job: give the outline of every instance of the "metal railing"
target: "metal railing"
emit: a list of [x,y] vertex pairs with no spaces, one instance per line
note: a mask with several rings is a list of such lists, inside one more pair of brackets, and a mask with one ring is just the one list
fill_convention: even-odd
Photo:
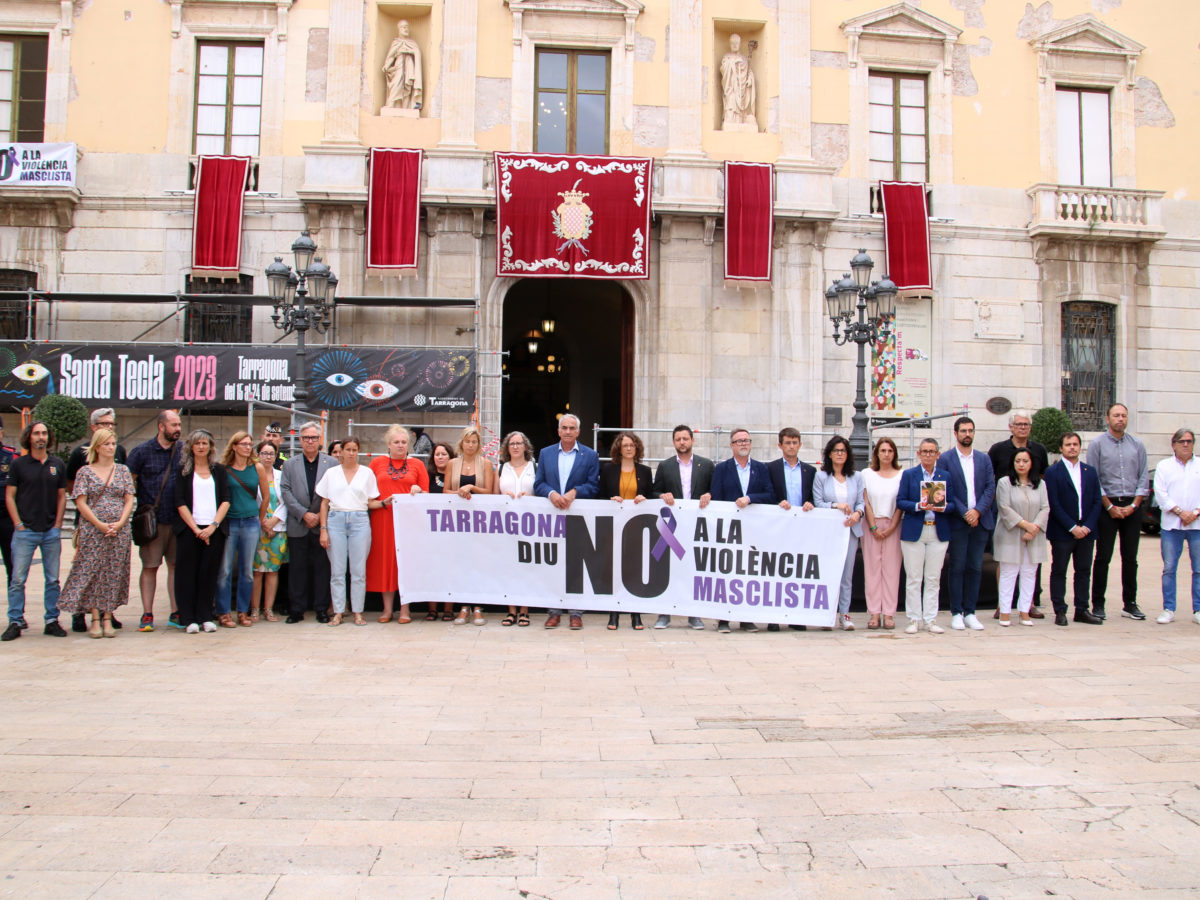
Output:
[[928,425],[937,420],[960,416],[968,414],[968,408],[965,404],[961,409],[946,413],[913,418],[902,421],[893,421],[869,427],[869,431],[873,434],[884,429],[908,429],[908,446],[907,466],[916,465],[916,450],[917,446],[915,429],[922,424]]
[[[255,408],[278,410],[288,414],[289,422],[285,445],[288,455],[294,455],[301,451],[298,442],[300,428],[311,422],[318,424],[321,431],[321,444],[324,448],[327,433],[328,415],[326,411],[315,413],[296,409],[292,407],[259,400],[249,400],[247,404],[247,431],[252,437],[256,436],[254,425]],[[303,419],[307,421],[297,423],[296,419]]]

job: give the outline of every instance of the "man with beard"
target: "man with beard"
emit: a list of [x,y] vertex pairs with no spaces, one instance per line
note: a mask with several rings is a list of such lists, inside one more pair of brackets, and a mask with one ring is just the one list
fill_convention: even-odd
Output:
[[168,622],[171,627],[180,628],[176,606],[174,581],[176,541],[172,524],[177,517],[174,488],[181,461],[181,454],[177,445],[182,429],[180,416],[174,410],[164,410],[157,416],[157,435],[137,446],[129,454],[127,465],[135,480],[138,508],[144,504],[156,508],[157,534],[152,541],[138,548],[142,567],[139,584],[143,608],[139,631],[152,632],[154,627],[153,609],[159,568],[165,559],[168,572],[167,587],[171,611]]
[[[679,425],[674,428],[672,440],[677,456],[661,461],[656,471],[652,489],[652,497],[660,499],[669,506],[674,505],[675,499],[698,499],[700,509],[705,508],[711,499],[709,491],[714,465],[710,459],[693,454],[694,436],[692,429],[686,425]],[[670,614],[659,614],[654,629],[664,629],[670,626]],[[704,630],[704,624],[700,617],[688,616],[688,625],[695,630]]]
[[61,529],[66,499],[65,464],[58,457],[48,453],[48,448],[53,441],[53,432],[45,422],[33,421],[22,432],[20,444],[29,453],[15,460],[10,469],[5,499],[14,530],[12,545],[13,571],[8,590],[8,625],[0,640],[10,641],[20,637],[27,624],[25,618],[25,585],[35,550],[40,549],[44,576],[44,635],[66,638],[67,633],[58,622],[59,570],[61,547]]
[[937,465],[950,474],[948,489],[950,498],[959,514],[951,518],[950,538],[947,556],[949,601],[952,615],[951,626],[953,630],[983,630],[984,626],[975,615],[981,579],[983,557],[995,519],[994,500],[996,484],[993,470],[988,454],[972,449],[975,427],[972,419],[963,415],[954,422],[956,446],[942,454]]

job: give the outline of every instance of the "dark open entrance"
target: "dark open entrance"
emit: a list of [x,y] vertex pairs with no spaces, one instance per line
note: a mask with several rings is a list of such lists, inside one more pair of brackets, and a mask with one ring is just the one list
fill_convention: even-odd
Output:
[[607,427],[629,427],[633,421],[633,301],[622,287],[614,282],[567,279],[525,279],[514,284],[505,297],[503,315],[503,347],[511,354],[506,358],[501,410],[502,432],[524,431],[539,449],[557,440],[557,417],[568,411],[578,415],[582,424],[581,440],[590,445],[592,423],[598,422]]

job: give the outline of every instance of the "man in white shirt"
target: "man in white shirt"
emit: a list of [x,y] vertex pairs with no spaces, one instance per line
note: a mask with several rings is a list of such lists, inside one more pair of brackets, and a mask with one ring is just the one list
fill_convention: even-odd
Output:
[[[673,506],[676,498],[688,500],[698,499],[700,509],[706,507],[711,498],[709,491],[714,465],[710,459],[693,454],[694,436],[692,429],[686,425],[677,425],[673,432],[672,440],[677,456],[662,461],[657,468],[652,488],[652,497],[660,499],[669,506]],[[670,626],[670,616],[662,613],[654,624],[654,629],[664,629]],[[692,629],[703,630],[705,626],[700,617],[689,617],[688,622]]]
[[1188,547],[1191,566],[1193,620],[1200,625],[1200,462],[1193,457],[1195,438],[1191,429],[1180,428],[1172,437],[1173,456],[1159,462],[1155,469],[1154,490],[1157,502],[1161,509],[1161,535],[1163,612],[1157,619],[1158,624],[1168,624],[1174,620],[1176,607],[1176,573],[1184,542]]

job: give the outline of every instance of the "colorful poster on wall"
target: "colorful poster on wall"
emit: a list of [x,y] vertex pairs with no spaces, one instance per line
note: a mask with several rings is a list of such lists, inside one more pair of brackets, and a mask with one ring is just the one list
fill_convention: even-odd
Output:
[[[149,408],[179,407],[195,411],[229,411],[254,400],[283,404],[294,402],[297,355],[295,346],[207,344],[82,344],[0,341],[0,405],[8,407],[34,406],[44,395],[58,393],[75,397],[90,407]],[[309,346],[306,357],[310,408],[337,411],[364,410],[379,411],[470,412],[475,405],[475,350],[432,350],[412,348],[362,348]]]
[[874,425],[932,415],[932,358],[933,354],[932,297],[897,300],[890,333],[886,340],[877,341],[872,348],[871,418]]

